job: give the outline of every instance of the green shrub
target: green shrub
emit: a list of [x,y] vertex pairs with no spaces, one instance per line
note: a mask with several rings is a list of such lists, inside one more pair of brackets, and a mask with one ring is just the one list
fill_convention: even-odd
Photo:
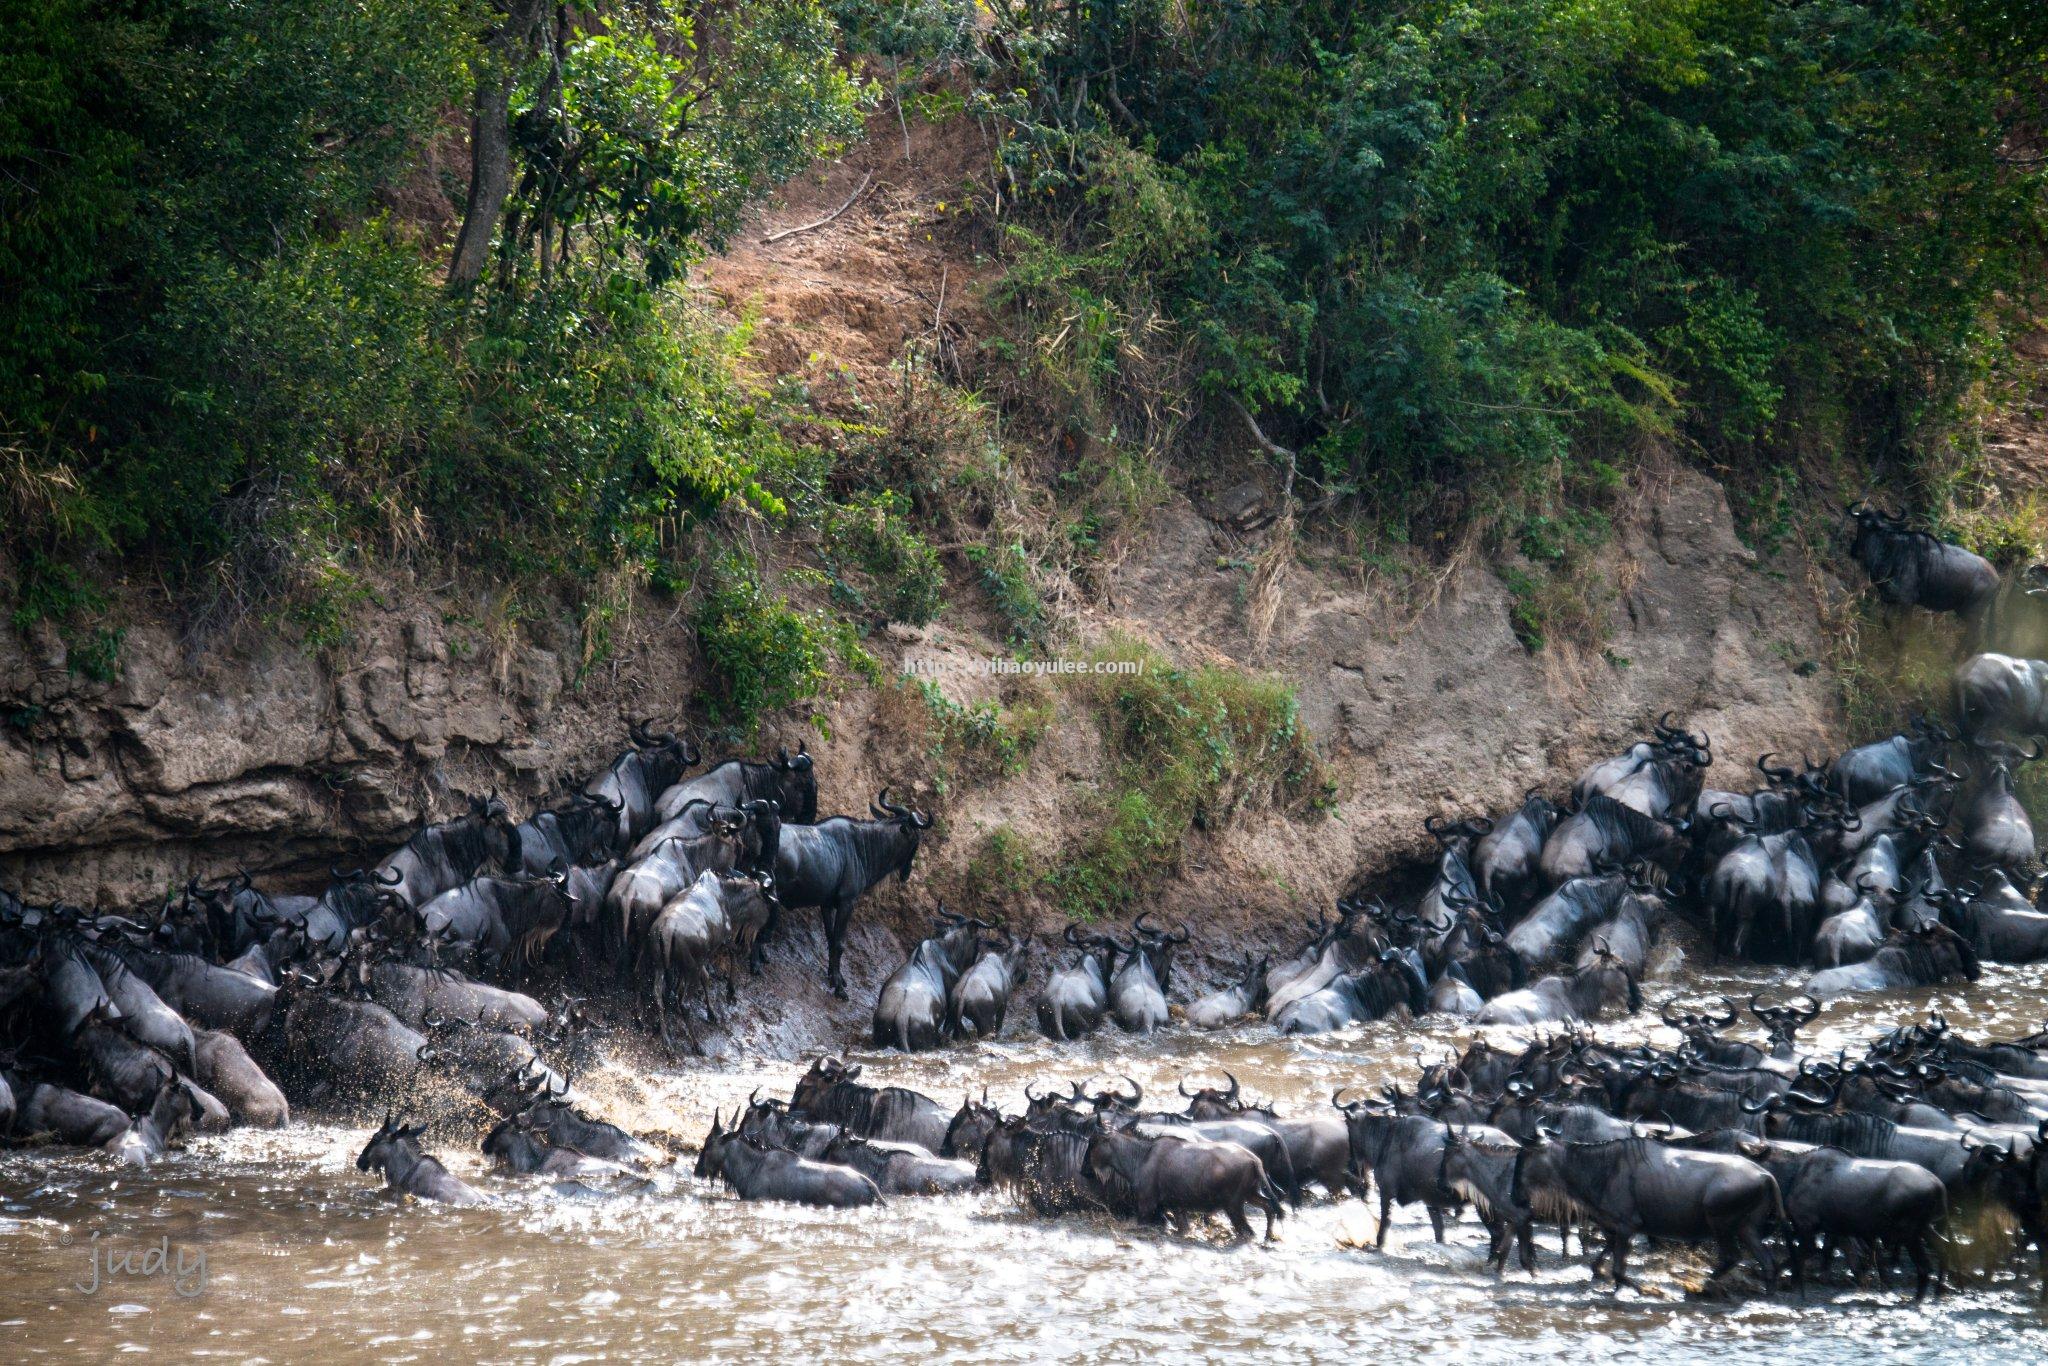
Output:
[[832,577],[835,596],[852,610],[886,620],[921,625],[934,620],[944,602],[945,578],[938,557],[924,537],[907,525],[904,502],[893,490],[855,496],[852,502],[829,507],[824,516],[823,557]]
[[816,695],[826,683],[833,633],[830,625],[795,608],[762,585],[756,565],[742,551],[727,552],[713,569],[693,619],[700,650],[718,685],[706,701],[713,720],[750,733],[766,713],[801,703]]
[[1112,768],[1076,843],[1050,878],[1059,902],[1068,913],[1096,916],[1119,912],[1136,903],[1164,875],[1178,867],[1189,831],[1221,825],[1245,803],[1291,810],[1321,810],[1335,798],[1330,776],[1301,729],[1292,688],[1282,680],[1215,666],[1182,669],[1141,643],[1116,639],[1088,656],[1089,661],[1136,665],[1139,672],[1081,674],[1075,683],[1093,706]]

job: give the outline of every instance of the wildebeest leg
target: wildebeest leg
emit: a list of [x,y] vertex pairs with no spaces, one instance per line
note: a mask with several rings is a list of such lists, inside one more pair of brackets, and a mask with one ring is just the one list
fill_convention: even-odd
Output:
[[849,998],[841,967],[843,942],[852,907],[850,902],[839,902],[823,909],[821,914],[824,921],[828,944],[828,983],[834,995],[842,1001]]
[[1432,1228],[1435,1242],[1442,1244],[1445,1240],[1443,1209],[1434,1203],[1426,1205]]
[[1269,1190],[1261,1190],[1254,1198],[1265,1213],[1265,1241],[1270,1242],[1275,1241],[1275,1222],[1284,1215],[1280,1205]]
[[1617,1290],[1625,1285],[1640,1291],[1642,1287],[1628,1278],[1625,1269],[1626,1258],[1633,1235],[1625,1233],[1617,1232],[1609,1234],[1608,1251],[1612,1254],[1613,1262],[1614,1284]]
[[1380,1194],[1380,1216],[1375,1245],[1377,1250],[1384,1250],[1390,1221],[1392,1198],[1382,1182]]
[[1788,1241],[1788,1257],[1797,1293],[1802,1301],[1807,1297],[1806,1264],[1811,1251],[1812,1241],[1809,1236],[1794,1230]]
[[[1923,1229],[1914,1236],[1908,1245],[1908,1252],[1913,1262],[1916,1274],[1916,1286],[1914,1301],[1917,1305],[1923,1301],[1930,1283],[1933,1259],[1930,1255],[1928,1232]],[[1937,1298],[1940,1293],[1937,1282]]]
[[1225,1211],[1233,1232],[1233,1241],[1244,1241],[1253,1238],[1253,1231],[1246,1214],[1244,1198],[1240,1197],[1232,1202]]
[[1716,1263],[1708,1278],[1709,1283],[1717,1281],[1735,1267],[1740,1258],[1740,1249],[1736,1234],[1731,1231],[1723,1231],[1716,1236],[1717,1254]]
[[1892,1289],[1890,1259],[1883,1254],[1883,1248],[1873,1239],[1868,1245],[1869,1259],[1876,1270],[1881,1287],[1888,1292]]
[[1536,1269],[1535,1243],[1532,1221],[1523,1223],[1515,1232],[1520,1248],[1520,1260],[1524,1271],[1534,1276]]

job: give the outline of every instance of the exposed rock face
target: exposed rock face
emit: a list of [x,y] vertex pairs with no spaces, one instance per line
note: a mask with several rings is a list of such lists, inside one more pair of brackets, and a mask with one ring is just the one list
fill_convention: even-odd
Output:
[[1511,807],[1531,784],[1562,789],[1584,765],[1640,734],[1661,711],[1710,736],[1718,761],[1709,778],[1740,786],[1746,777],[1730,774],[1764,751],[1822,754],[1837,742],[1838,711],[1825,673],[1797,667],[1821,651],[1821,625],[1808,590],[1762,571],[1737,537],[1721,487],[1702,474],[1680,468],[1663,475],[1600,561],[1610,632],[1605,655],[1567,662],[1558,652],[1529,653],[1512,633],[1509,591],[1490,570],[1474,567],[1453,573],[1429,608],[1407,626],[1376,594],[1294,569],[1264,654],[1255,654],[1243,625],[1238,572],[1215,566],[1243,560],[1245,550],[1183,503],[1165,511],[1156,534],[1126,560],[1110,599],[1116,615],[1180,652],[1221,652],[1293,679],[1304,719],[1340,774],[1338,809],[1324,822],[1264,821],[1230,835],[1185,892],[1187,905],[1259,912],[1245,897],[1268,898],[1282,885],[1297,897],[1326,900],[1365,875],[1433,850],[1421,828],[1428,814],[1492,814]]
[[[1820,753],[1837,741],[1828,680],[1795,671],[1818,647],[1820,627],[1805,588],[1761,571],[1735,536],[1721,489],[1705,476],[1678,470],[1653,489],[1602,562],[1611,632],[1607,654],[1567,666],[1552,651],[1531,656],[1513,635],[1504,585],[1480,567],[1454,573],[1422,616],[1406,626],[1378,592],[1295,567],[1265,650],[1254,650],[1239,597],[1247,540],[1177,499],[1124,561],[1085,629],[1134,631],[1187,658],[1226,658],[1286,675],[1298,686],[1303,718],[1338,774],[1337,810],[1302,822],[1254,812],[1191,839],[1188,872],[1160,894],[1161,912],[1201,919],[1223,933],[1294,911],[1425,852],[1424,815],[1504,809],[1533,783],[1558,787],[1666,709],[1713,738],[1719,780],[1763,750]],[[247,867],[280,886],[317,884],[331,860],[384,852],[424,818],[449,814],[466,794],[498,789],[521,813],[605,765],[622,747],[626,717],[689,715],[700,683],[688,634],[665,611],[643,610],[615,659],[578,681],[574,638],[519,645],[503,655],[420,599],[394,595],[398,608],[369,616],[343,657],[327,662],[278,644],[253,655],[187,661],[167,629],[142,623],[129,631],[119,681],[102,686],[69,673],[54,637],[0,633],[0,885],[32,897],[131,905],[187,878]],[[921,931],[932,892],[951,890],[984,828],[1006,823],[1046,849],[1103,767],[1095,727],[1065,706],[1022,777],[937,793],[895,710],[853,685],[826,708],[829,738],[802,726],[820,766],[822,810],[861,812],[883,782],[941,815],[910,887],[879,892],[867,923]],[[947,663],[938,684],[963,704],[993,695],[973,662],[1002,651],[966,628],[884,631],[869,643],[880,656]],[[849,964],[855,994],[892,967],[890,943],[861,944]],[[765,741],[800,733],[796,717]]]

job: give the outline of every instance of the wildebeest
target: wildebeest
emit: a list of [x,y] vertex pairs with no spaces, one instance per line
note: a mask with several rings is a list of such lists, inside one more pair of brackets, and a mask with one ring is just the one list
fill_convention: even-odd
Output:
[[506,870],[534,877],[545,875],[558,864],[569,869],[602,863],[616,855],[621,804],[579,792],[561,807],[540,811],[512,828]]
[[979,956],[953,985],[949,998],[950,1029],[955,1037],[964,1037],[970,1027],[978,1038],[994,1038],[1001,1033],[1012,993],[1023,982],[1026,971],[1024,945],[1006,931],[1002,943],[983,940]]
[[1520,910],[1542,889],[1540,861],[1543,845],[1563,813],[1559,807],[1531,787],[1519,808],[1478,840],[1473,850],[1472,865],[1480,898],[1494,899],[1511,910]]
[[289,1122],[290,1109],[284,1094],[231,1033],[200,1028],[194,1030],[197,1081],[226,1105],[236,1122],[257,1127],[281,1127]]
[[1146,914],[1141,914],[1134,923],[1131,943],[1116,946],[1126,957],[1109,983],[1109,1011],[1121,1029],[1145,1035],[1165,1026],[1169,1019],[1166,993],[1170,983],[1171,964],[1175,947],[1188,941],[1191,932],[1185,927],[1171,933],[1154,930],[1145,925]]
[[2032,963],[2048,957],[2048,915],[2036,909],[2001,873],[1994,871],[1973,894],[1953,889],[1936,894],[1942,918],[1968,941],[1980,960],[2003,963]]
[[700,761],[698,753],[672,733],[652,734],[644,721],[629,724],[630,749],[619,756],[603,773],[591,778],[582,791],[618,808],[618,830],[615,848],[629,848],[655,823],[655,801],[676,784],[683,773]]
[[725,1127],[722,1116],[715,1114],[712,1126],[705,1139],[694,1170],[699,1179],[721,1179],[744,1200],[773,1200],[831,1208],[856,1208],[880,1203],[882,1195],[873,1180],[852,1168],[813,1161],[784,1150],[772,1149]]
[[943,1143],[952,1118],[932,1098],[906,1088],[872,1088],[858,1083],[863,1068],[830,1058],[818,1059],[793,1089],[790,1110],[806,1118],[830,1121],[861,1137],[901,1143],[914,1143],[935,1153]]
[[855,901],[893,873],[906,883],[925,831],[931,828],[932,819],[915,809],[890,802],[885,788],[871,807],[873,820],[836,816],[816,825],[783,824],[774,877],[779,900],[787,909],[818,907],[828,943],[828,982],[835,995],[845,1000],[846,988],[840,965],[845,935]]
[[1616,914],[1631,895],[1651,895],[1655,890],[1638,868],[1627,871],[1609,871],[1596,876],[1569,879],[1545,897],[1507,933],[1506,943],[1527,970],[1568,962],[1586,934]]
[[1248,951],[1245,956],[1244,974],[1236,984],[1224,986],[1191,1004],[1185,1012],[1185,1018],[1192,1027],[1205,1030],[1221,1029],[1258,1010],[1264,999],[1268,959],[1263,957],[1255,959]]
[[[1457,1208],[1461,1198],[1443,1183],[1444,1138],[1448,1127],[1433,1119],[1372,1108],[1362,1101],[1344,1102],[1341,1089],[1331,1099],[1346,1119],[1352,1177],[1360,1181],[1369,1176],[1378,1192],[1379,1218],[1375,1246],[1384,1249],[1393,1205],[1424,1204],[1437,1242],[1443,1242],[1445,1211]],[[1512,1140],[1499,1131],[1484,1127],[1478,1131],[1485,1140],[1512,1147]]]
[[420,909],[421,918],[428,936],[460,946],[501,975],[519,976],[534,965],[547,941],[568,921],[567,871],[558,867],[551,875],[539,878],[480,877],[435,897]]
[[423,1152],[418,1141],[425,1131],[426,1125],[407,1126],[388,1113],[382,1125],[371,1137],[355,1161],[358,1171],[382,1171],[389,1189],[421,1199],[461,1206],[481,1204],[484,1196],[448,1171],[439,1160]]
[[1970,944],[1945,925],[1933,924],[1915,931],[1894,932],[1874,955],[1861,963],[1820,971],[1801,988],[1807,995],[1823,1000],[1848,993],[1895,990],[1932,985],[1959,978],[1974,981],[1980,976],[1979,959]]
[[1641,1009],[1641,997],[1635,974],[1600,941],[1595,941],[1593,959],[1567,977],[1554,975],[1543,978],[1522,989],[1502,994],[1487,1002],[1474,1020],[1479,1025],[1552,1023],[1579,1020],[1596,1020],[1609,1011],[1618,1009],[1631,1014]]
[[1906,732],[1847,750],[1828,764],[1827,782],[1851,804],[1860,806],[1910,782],[1945,754],[1954,737],[1940,724],[1925,716],[1916,716]]
[[1718,861],[1703,888],[1717,947],[1736,957],[1759,955],[1779,961],[1798,961],[1805,957],[1817,925],[1815,913],[1820,893],[1819,863],[1803,829],[1765,836],[1750,833]]
[[680,993],[685,986],[694,987],[708,1023],[719,1024],[712,1000],[710,972],[712,958],[726,948],[731,938],[721,874],[707,869],[690,885],[664,905],[639,940],[635,969],[652,1007],[664,1042],[674,1046],[669,1024],[670,1004],[676,1003],[693,1049],[699,1046]]
[[1961,734],[1972,738],[1998,728],[2024,737],[2048,734],[2048,661],[2020,658],[1994,653],[1980,653],[1961,664],[1954,678],[1954,701]]
[[471,979],[453,969],[422,967],[393,958],[382,958],[368,965],[365,984],[373,999],[416,1028],[430,1015],[465,1020],[494,1029],[532,1032],[548,1024],[547,1009],[530,996]]
[[865,1139],[842,1132],[825,1146],[820,1161],[849,1167],[868,1177],[884,1195],[928,1195],[953,1194],[971,1189],[976,1183],[976,1164],[962,1160],[935,1156],[921,1148],[914,1149]]
[[278,995],[276,985],[235,969],[213,965],[193,954],[138,951],[126,955],[127,964],[148,982],[166,1004],[194,1023],[253,1036],[266,1030]]
[[872,1019],[872,1038],[878,1047],[895,1046],[909,1053],[938,1046],[950,1031],[948,1006],[953,986],[974,960],[979,945],[978,930],[994,928],[981,920],[964,918],[941,906],[934,934],[920,941],[905,963],[882,985]]
[[522,1114],[503,1118],[487,1133],[482,1143],[482,1150],[501,1170],[514,1175],[535,1175],[562,1180],[605,1178],[626,1173],[628,1169],[620,1164],[542,1142],[534,1133],[531,1120]]
[[197,1117],[199,1107],[188,1084],[174,1077],[160,1085],[147,1110],[121,1132],[101,1146],[117,1160],[130,1165],[145,1165],[165,1153],[183,1129]]
[[376,868],[380,881],[388,881],[408,906],[423,907],[436,896],[464,884],[489,868],[507,872],[513,867],[512,824],[507,806],[494,795],[472,799],[470,812],[454,820],[425,826]]
[[1905,521],[1859,502],[1845,506],[1845,513],[1857,524],[1849,554],[1865,569],[1883,601],[1896,605],[1924,607],[1930,611],[1974,615],[1987,608],[2001,587],[1996,569],[1982,557],[1907,525]]
[[1108,1208],[1110,1203],[1091,1175],[1088,1161],[1094,1133],[1041,1127],[1020,1116],[1003,1120],[986,1136],[977,1165],[977,1181],[1013,1194],[1042,1216]]
[[1356,1021],[1372,1021],[1404,1007],[1413,1017],[1428,1011],[1428,986],[1418,953],[1412,949],[1387,948],[1371,966],[1341,975],[1321,990],[1296,1001],[1274,1016],[1274,1022],[1283,1034],[1311,1034],[1331,1031]]
[[2038,853],[2031,821],[2014,790],[2014,771],[2020,764],[2040,760],[2045,749],[2039,741],[2031,751],[2016,746],[1979,740],[1978,749],[1986,764],[1978,789],[1960,813],[1965,853],[1975,867],[2017,870],[2034,865]]
[[1063,1041],[1081,1038],[1098,1027],[1107,1010],[1109,985],[1119,951],[1116,940],[1099,932],[1082,938],[1077,926],[1069,924],[1064,933],[1065,942],[1081,951],[1075,965],[1053,972],[1036,1000],[1036,1010],[1040,1031],[1049,1037]]
[[1233,1119],[1267,1128],[1284,1143],[1293,1176],[1290,1186],[1316,1181],[1332,1196],[1341,1196],[1348,1188],[1363,1197],[1366,1187],[1351,1173],[1348,1129],[1341,1116],[1326,1114],[1284,1119],[1268,1106],[1251,1104],[1241,1098],[1238,1079],[1226,1073],[1228,1090],[1209,1088],[1189,1093],[1183,1085],[1176,1089],[1190,1100],[1187,1115],[1197,1121]]
[[1887,932],[1886,919],[1868,894],[1851,906],[1825,919],[1815,931],[1810,955],[1816,967],[1827,968],[1846,966],[1867,960],[1883,946]]
[[771,762],[728,760],[661,793],[655,814],[664,826],[675,822],[693,802],[704,801],[714,808],[745,809],[758,800],[770,802],[781,820],[804,825],[817,824],[817,786],[813,759],[801,743],[795,756],[782,748]]
[[162,1052],[188,1074],[195,1070],[194,1041],[190,1025],[164,1002],[157,993],[112,950],[92,943],[80,943],[79,950],[93,970],[118,1014],[124,1031],[137,1041]]
[[715,818],[700,834],[665,836],[652,851],[624,868],[614,879],[605,896],[607,935],[623,969],[629,964],[629,955],[661,910],[687,891],[705,871],[727,872],[737,867],[742,853],[738,815]]
[[1670,868],[1685,850],[1684,833],[1687,823],[1684,819],[1657,820],[1600,793],[1587,798],[1585,806],[1560,820],[1543,845],[1542,865],[1544,881],[1556,888],[1575,878],[1593,877],[1610,869],[1641,861]]
[[1567,1207],[1604,1231],[1615,1285],[1627,1285],[1626,1257],[1636,1235],[1679,1241],[1713,1240],[1719,1255],[1709,1280],[1718,1280],[1734,1268],[1744,1250],[1756,1261],[1767,1288],[1775,1282],[1776,1267],[1763,1236],[1783,1212],[1778,1184],[1764,1168],[1740,1156],[1675,1149],[1645,1137],[1586,1145],[1546,1139],[1539,1133],[1518,1156],[1514,1184],[1517,1203],[1533,1209]]
[[1090,1138],[1085,1160],[1088,1174],[1114,1205],[1122,1207],[1142,1223],[1170,1218],[1177,1231],[1185,1231],[1188,1214],[1224,1213],[1238,1239],[1250,1238],[1253,1233],[1245,1208],[1254,1204],[1265,1211],[1265,1238],[1270,1241],[1284,1212],[1260,1161],[1241,1146],[1194,1137],[1136,1135],[1107,1127]]

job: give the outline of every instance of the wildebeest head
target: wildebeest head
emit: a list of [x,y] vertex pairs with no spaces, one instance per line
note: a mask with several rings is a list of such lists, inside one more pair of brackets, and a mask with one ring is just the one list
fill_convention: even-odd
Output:
[[987,1103],[987,1091],[985,1087],[979,1102],[971,1096],[964,1096],[962,1106],[950,1122],[938,1153],[939,1157],[980,1159],[987,1139],[1004,1122],[999,1110]]
[[871,805],[871,815],[878,821],[894,821],[907,840],[907,847],[897,868],[900,881],[907,882],[916,855],[921,845],[922,834],[931,828],[933,822],[930,817],[910,807],[890,802],[886,786]]
[[1118,946],[1123,953],[1144,959],[1162,993],[1168,989],[1174,949],[1190,940],[1191,932],[1185,925],[1179,930],[1169,933],[1146,925],[1150,911],[1141,913],[1133,923],[1133,939],[1131,944]]
[[848,1063],[840,1059],[825,1057],[815,1060],[810,1070],[798,1080],[792,1092],[790,1107],[793,1111],[805,1112],[819,1109],[828,1092],[837,1086],[856,1083],[863,1070],[861,1065]]
[[629,723],[629,740],[638,754],[649,792],[657,795],[663,789],[674,784],[682,774],[700,761],[701,755],[694,747],[671,732],[654,733],[650,728],[651,719]]
[[785,747],[779,748],[773,763],[780,791],[776,798],[782,811],[793,821],[800,824],[815,824],[817,817],[817,789],[813,758],[808,753],[804,742],[800,740],[796,754],[791,755]]
[[426,1125],[409,1126],[388,1111],[382,1125],[370,1138],[356,1160],[356,1169],[366,1172],[383,1168],[397,1151],[408,1150],[416,1158],[419,1154],[419,1140],[426,1130]]

